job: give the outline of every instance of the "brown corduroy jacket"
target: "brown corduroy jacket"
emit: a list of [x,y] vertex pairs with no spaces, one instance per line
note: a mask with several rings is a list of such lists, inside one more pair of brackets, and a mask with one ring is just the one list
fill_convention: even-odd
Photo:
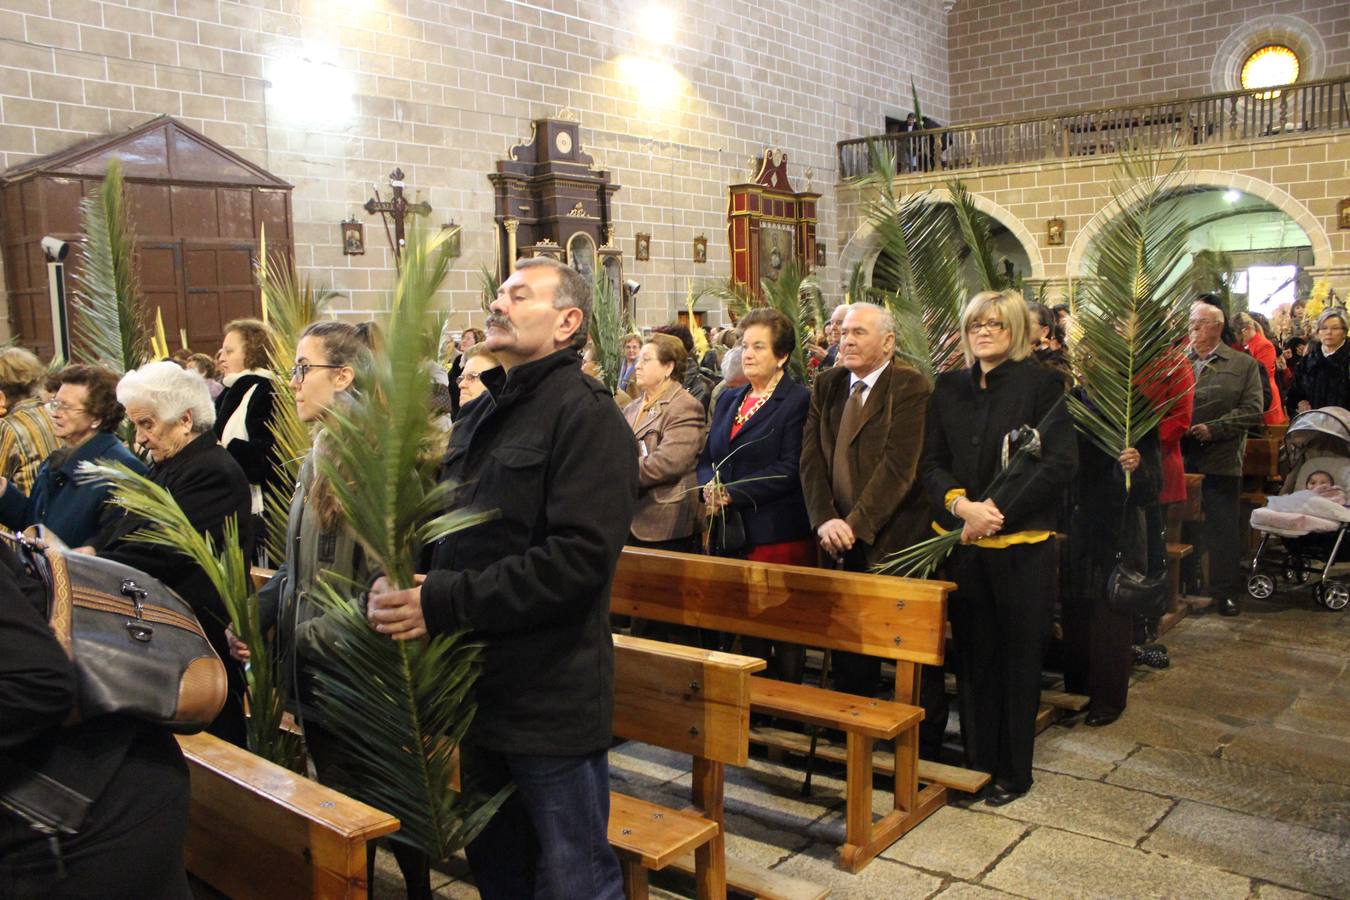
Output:
[[[868,565],[930,536],[930,510],[916,478],[923,442],[926,407],[932,388],[922,374],[895,358],[881,374],[863,406],[862,421],[848,447],[848,459],[856,495],[853,509],[845,519],[865,548]],[[841,365],[821,373],[816,380],[804,429],[800,474],[812,528],[840,516],[834,501],[831,475],[837,436],[850,386],[850,372]]]

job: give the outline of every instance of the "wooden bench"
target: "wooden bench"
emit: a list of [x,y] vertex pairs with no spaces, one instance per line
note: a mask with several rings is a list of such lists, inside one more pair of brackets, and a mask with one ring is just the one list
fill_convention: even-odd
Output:
[[[920,664],[939,664],[943,661],[947,594],[955,587],[952,583],[758,563],[626,547],[621,555],[611,593],[613,613],[829,649],[849,651],[892,660],[896,669],[895,702],[862,698],[820,688],[753,678],[750,704],[754,711],[840,730],[846,735],[846,840],[840,852],[840,867],[854,873],[946,802],[947,785],[934,782],[921,788],[918,772],[918,726],[924,715],[918,705]],[[875,740],[895,741],[893,809],[876,822],[872,816],[873,746]]]
[[612,791],[609,836],[623,864],[627,897],[646,898],[648,870],[660,870],[693,852],[696,884],[700,900],[725,897],[727,888],[724,827],[724,766],[743,765],[747,761],[751,673],[765,668],[765,661],[616,634],[615,643],[614,735],[691,755],[693,759],[693,811],[677,811]]
[[185,849],[186,867],[193,875],[235,900],[273,900],[281,897],[361,900],[367,896],[367,843],[399,829],[397,818],[271,763],[217,737],[204,733],[178,738],[190,771],[191,785],[190,815]]

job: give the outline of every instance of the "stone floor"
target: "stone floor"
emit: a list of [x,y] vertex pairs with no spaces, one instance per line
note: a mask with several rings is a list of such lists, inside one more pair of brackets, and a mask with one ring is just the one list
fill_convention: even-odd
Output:
[[[835,898],[1153,897],[1242,898],[1350,897],[1350,613],[1324,612],[1301,594],[1264,604],[1248,600],[1236,620],[1209,614],[1189,617],[1163,638],[1171,652],[1171,669],[1137,671],[1126,715],[1110,726],[1090,730],[1076,717],[1046,730],[1037,742],[1035,787],[1028,795],[996,811],[981,804],[953,803],[937,813],[855,877],[834,868],[835,850],[843,835],[843,782],[818,773],[812,799],[799,798],[799,770],[761,760],[727,774],[728,852],[739,859],[828,886]],[[618,789],[681,806],[688,796],[689,764],[674,754],[625,744],[612,753],[612,776]],[[438,897],[477,897],[461,859],[433,875]],[[382,854],[376,897],[402,897],[401,879],[387,854]],[[691,883],[657,877],[653,896],[691,896]]]

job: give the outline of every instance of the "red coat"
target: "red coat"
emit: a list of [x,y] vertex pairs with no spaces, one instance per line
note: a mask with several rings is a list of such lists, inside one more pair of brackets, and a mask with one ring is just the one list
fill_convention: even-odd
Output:
[[1192,406],[1195,384],[1193,369],[1184,355],[1174,351],[1162,356],[1154,368],[1167,374],[1158,377],[1146,372],[1140,378],[1141,391],[1154,403],[1161,404],[1176,398],[1159,424],[1159,438],[1162,461],[1163,482],[1159,502],[1163,504],[1183,501],[1186,497],[1184,465],[1180,442],[1191,426]]
[[1271,391],[1271,403],[1264,413],[1264,423],[1268,425],[1285,423],[1286,419],[1276,375],[1276,351],[1271,341],[1257,331],[1243,349],[1262,366]]

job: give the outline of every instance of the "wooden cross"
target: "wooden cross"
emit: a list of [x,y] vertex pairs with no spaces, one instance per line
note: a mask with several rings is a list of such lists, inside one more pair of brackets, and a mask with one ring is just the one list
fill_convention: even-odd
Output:
[[[375,189],[375,197],[364,203],[364,208],[369,214],[380,213],[385,229],[395,256],[396,267],[401,267],[401,252],[405,244],[405,221],[408,214],[427,216],[433,209],[425,200],[411,205],[404,196],[404,174],[400,168],[396,168],[390,175],[391,198],[388,202],[380,199],[378,188]],[[392,217],[394,227],[393,234],[389,234],[389,221]]]

